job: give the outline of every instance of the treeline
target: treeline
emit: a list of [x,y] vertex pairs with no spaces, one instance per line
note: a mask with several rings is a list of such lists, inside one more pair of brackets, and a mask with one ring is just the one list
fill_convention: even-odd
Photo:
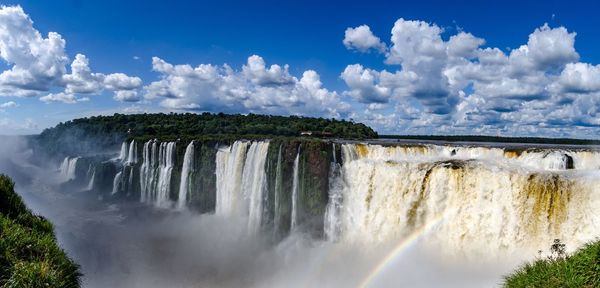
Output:
[[396,139],[421,140],[446,141],[453,142],[488,142],[511,143],[520,143],[543,144],[553,144],[576,145],[600,145],[600,140],[581,139],[561,138],[522,137],[511,137],[489,136],[463,135],[450,135],[446,136],[442,135],[380,135],[379,138]]
[[[377,138],[377,133],[366,125],[343,120],[290,116],[223,114],[202,113],[168,114],[161,113],[157,114],[135,114],[131,115],[117,114],[110,116],[97,116],[72,120],[59,124],[55,127],[46,129],[37,137],[40,145],[53,155],[69,152],[81,153],[104,147],[111,147],[118,144],[126,138],[154,138],[165,139],[182,138],[221,137],[229,139],[236,138],[265,138],[279,136],[293,137],[298,136],[304,131],[311,131],[313,136],[317,136],[353,139]],[[64,151],[72,148],[84,151]]]
[[42,217],[34,215],[27,208],[19,196],[14,190],[14,183],[6,176],[0,174],[0,287],[79,287],[79,279],[80,275],[78,266],[58,247],[53,231],[53,225]]

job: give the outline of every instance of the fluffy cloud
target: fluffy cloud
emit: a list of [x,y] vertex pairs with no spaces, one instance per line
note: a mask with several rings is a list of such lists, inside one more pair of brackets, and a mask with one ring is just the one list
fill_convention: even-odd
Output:
[[118,90],[120,91],[116,91],[113,98],[118,101],[125,102],[137,102],[141,100],[141,98],[136,90]]
[[106,75],[101,73],[93,73],[89,66],[89,61],[85,55],[77,54],[70,66],[71,74],[67,73],[67,66],[69,59],[65,51],[66,41],[57,32],[51,32],[45,37],[33,27],[33,22],[20,6],[0,6],[0,56],[11,68],[0,73],[0,96],[32,97],[40,95],[53,89],[64,89],[62,93],[45,95],[41,100],[45,102],[52,101],[59,101],[69,103],[75,103],[79,98],[73,94],[98,94],[104,90],[113,91],[117,99],[132,99],[132,97],[123,97],[124,94],[130,94],[143,85],[140,78],[118,73]]
[[365,104],[366,111],[353,116],[390,132],[415,133],[430,133],[433,126],[438,133],[496,134],[523,135],[530,133],[556,136],[573,135],[600,125],[598,109],[600,102],[600,66],[579,62],[579,55],[574,47],[576,34],[563,27],[553,28],[546,24],[534,30],[529,36],[526,43],[506,53],[496,47],[483,47],[485,40],[463,31],[447,36],[444,30],[437,25],[425,22],[398,19],[391,30],[390,47],[386,55],[385,64],[398,69],[373,70],[358,64],[348,65],[340,76],[348,88],[343,94]]
[[18,107],[18,104],[17,103],[13,101],[8,101],[10,102],[7,102],[0,104],[0,109],[13,108]]
[[256,55],[249,57],[247,62],[240,71],[236,71],[227,65],[219,66],[208,64],[201,64],[195,67],[187,64],[173,65],[157,57],[153,57],[153,70],[160,74],[160,80],[155,81],[144,87],[145,93],[144,97],[149,100],[160,99],[161,106],[171,109],[185,110],[243,112],[281,114],[296,114],[335,117],[345,116],[349,109],[348,104],[342,102],[338,94],[323,88],[318,74],[313,70],[304,71],[300,79],[291,75],[288,70],[288,66],[271,65],[268,69],[264,59]]
[[48,95],[40,97],[40,101],[44,102],[45,103],[60,102],[70,104],[76,104],[74,103],[89,101],[89,97],[83,97],[79,98],[73,94],[72,94],[61,92],[57,93],[49,93]]
[[343,44],[349,49],[353,49],[357,50],[361,52],[367,52],[370,48],[380,52],[384,52],[386,49],[386,45],[380,41],[380,39],[374,35],[371,31],[369,26],[365,25],[363,25],[353,28],[350,27],[345,30],[345,36],[343,40]]
[[4,71],[0,74],[0,93],[6,95],[27,96],[34,95],[39,91],[46,91],[52,86],[55,80],[65,73],[65,65],[68,59],[65,53],[65,41],[58,33],[50,32],[45,38],[33,27],[33,23],[27,14],[19,6],[11,7],[1,6],[0,11],[0,57],[10,65],[12,65],[11,69]]

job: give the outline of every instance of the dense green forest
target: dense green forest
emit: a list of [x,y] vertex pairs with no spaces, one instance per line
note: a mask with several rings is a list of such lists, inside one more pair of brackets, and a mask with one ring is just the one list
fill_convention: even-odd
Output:
[[511,137],[489,136],[465,135],[380,135],[379,138],[396,139],[421,140],[446,141],[453,142],[458,142],[462,141],[467,142],[484,142],[507,143],[520,143],[543,144],[555,144],[578,145],[600,145],[600,140],[581,139],[563,138],[552,138],[530,137]]
[[[57,127],[45,129],[37,138],[39,144],[53,155],[72,152],[79,153],[103,147],[111,147],[120,143],[126,138],[148,138],[171,139],[175,138],[196,139],[207,137],[230,139],[249,138],[265,138],[279,136],[293,137],[298,136],[304,131],[309,131],[315,136],[355,139],[377,138],[377,133],[369,127],[363,124],[341,120],[292,116],[248,115],[213,114],[209,113],[195,114],[191,113],[179,114],[172,113],[168,114],[135,114],[131,115],[115,114],[111,116],[99,116],[77,119],[58,124]],[[82,151],[70,151],[66,149],[79,149]]]
[[547,288],[578,287],[600,287],[600,242],[589,243],[571,255],[565,255],[564,250],[565,246],[555,239],[555,243],[551,247],[551,255],[545,258],[541,258],[532,263],[527,263],[510,275],[505,278],[504,286],[508,288],[543,287]]
[[27,208],[19,196],[14,192],[14,184],[6,175],[0,175],[0,287],[79,287],[79,278],[80,274],[78,268],[57,245],[52,224],[43,218],[32,214]]

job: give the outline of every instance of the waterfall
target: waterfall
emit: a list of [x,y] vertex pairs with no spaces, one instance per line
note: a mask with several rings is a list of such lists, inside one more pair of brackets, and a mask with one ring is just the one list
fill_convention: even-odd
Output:
[[261,222],[263,203],[263,195],[266,188],[266,177],[265,166],[268,150],[269,142],[260,141],[262,142],[253,142],[248,150],[247,156],[245,162],[242,175],[241,188],[245,199],[249,202],[248,213],[248,228],[250,232],[256,232],[259,230]]
[[[455,254],[465,253],[473,257],[505,257],[509,255],[535,255],[536,251],[546,248],[556,237],[565,242],[571,250],[600,235],[597,231],[600,215],[594,212],[600,204],[600,173],[597,157],[586,151],[568,151],[535,149],[516,151],[509,149],[481,147],[456,147],[429,145],[389,146],[362,144],[342,144],[342,169],[330,179],[330,197],[324,221],[327,237],[332,240],[351,242],[378,243],[391,239],[403,239],[426,227],[435,227],[423,241],[427,245],[444,253]],[[336,200],[340,200],[339,213],[335,213]]]
[[262,220],[263,206],[263,198],[266,187],[266,175],[265,166],[269,144],[267,141],[260,141],[249,143],[245,141],[236,141],[232,146],[219,148],[216,157],[216,181],[217,195],[216,204],[216,214],[226,216],[237,216],[248,217],[248,228],[249,232],[254,233],[258,231]]
[[329,195],[324,218],[324,231],[326,239],[330,241],[337,241],[340,233],[341,225],[339,214],[341,209],[343,188],[343,177],[341,176],[342,170],[341,164],[337,162],[336,153],[336,148],[335,143],[332,143],[333,158],[330,166],[329,177]]
[[140,167],[140,202],[150,202],[156,200],[156,187],[157,175],[158,171],[157,140],[151,140],[144,143],[142,154],[142,164]]
[[283,175],[282,174],[282,145],[280,145],[278,151],[277,162],[276,166],[275,185],[274,190],[275,188],[274,197],[274,227],[275,227],[274,232],[277,232],[281,222],[280,200],[282,197],[281,193],[283,193],[282,188],[283,185],[282,180]]
[[296,227],[297,223],[298,212],[297,207],[299,184],[300,186],[299,179],[299,167],[300,151],[300,147],[299,145],[296,157],[294,161],[293,173],[292,204],[291,224],[291,228],[292,232]]
[[122,161],[123,162],[128,158],[127,151],[128,153],[127,142],[123,142],[121,146],[120,153],[118,159]]
[[188,192],[189,194],[190,187],[191,177],[191,172],[193,172],[194,166],[194,143],[192,140],[187,147],[185,153],[182,168],[180,185],[179,189],[178,206],[179,209],[185,208],[187,197]]
[[72,180],[76,178],[76,171],[77,163],[80,158],[81,157],[73,157],[73,158],[66,156],[68,157],[65,157],[60,167],[60,172],[64,179],[64,181],[67,181]]
[[122,173],[124,172],[119,171],[115,176],[113,182],[113,187],[111,195],[114,195],[118,193],[121,189],[120,189],[122,185],[121,183]]
[[92,190],[94,186],[95,176],[95,169],[92,173],[92,175],[90,180],[87,186],[86,190]]
[[157,186],[157,193],[155,201],[155,204],[162,207],[167,206],[170,202],[170,196],[172,176],[172,171],[174,167],[175,163],[175,154],[176,142],[164,142],[160,144],[159,157],[158,155],[159,163],[159,174]]
[[129,150],[127,158],[127,162],[125,162],[129,165],[132,165],[137,163],[137,152],[135,140],[132,140],[129,146]]
[[231,146],[219,148],[216,157],[216,213],[219,215],[223,215],[228,216],[238,212],[238,206],[240,205],[241,197],[241,193],[240,189],[243,169],[248,143],[244,141],[236,141]]

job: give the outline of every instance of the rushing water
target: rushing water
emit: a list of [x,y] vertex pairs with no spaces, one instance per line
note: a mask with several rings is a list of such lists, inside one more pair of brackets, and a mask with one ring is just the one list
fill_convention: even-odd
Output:
[[301,151],[299,146],[294,163],[292,189],[292,201],[291,224],[291,229],[293,230],[296,228],[298,215],[298,192],[300,183],[299,178],[299,173],[300,173],[299,169],[300,153]]
[[185,153],[182,167],[181,178],[178,197],[178,208],[181,209],[185,208],[187,196],[189,192],[190,186],[190,182],[191,178],[189,174],[193,172],[194,160],[194,142],[192,141],[187,147]]
[[[600,153],[593,149],[574,149],[567,147],[520,147],[420,144],[398,145],[339,142],[322,144],[320,151],[303,144],[268,141],[235,141],[229,144],[211,145],[198,141],[186,143],[151,140],[144,143],[124,142],[119,157],[106,162],[117,168],[115,174],[105,175],[92,168],[82,186],[95,187],[102,183],[102,177],[112,177],[112,196],[127,195],[169,213],[167,208],[177,208],[177,213],[210,222],[210,229],[200,228],[194,233],[214,235],[215,239],[179,239],[175,230],[169,237],[177,238],[178,245],[190,241],[204,250],[197,260],[186,258],[185,267],[193,267],[193,263],[208,254],[212,262],[206,273],[221,261],[228,263],[218,271],[231,278],[238,270],[244,280],[228,282],[233,286],[280,287],[284,282],[288,286],[384,286],[407,285],[413,287],[439,286],[476,287],[498,283],[501,275],[520,261],[533,259],[540,249],[544,250],[556,239],[562,239],[570,252],[600,235],[600,215],[596,212],[600,204]],[[59,179],[75,179],[77,167],[85,158],[70,156],[61,161]],[[202,214],[187,214],[194,200],[207,207]],[[262,265],[272,272],[234,265],[231,258],[250,266]],[[234,246],[220,247],[219,242],[232,236],[238,237]],[[451,270],[448,265],[454,267],[460,262],[456,279],[443,276]],[[247,252],[237,249],[242,243],[256,245]],[[420,274],[435,275],[421,279],[426,285],[412,281]],[[223,284],[224,278],[217,276],[211,286]],[[476,263],[479,267],[467,269],[468,263]],[[480,274],[471,272],[480,268],[486,270]],[[160,240],[162,232],[152,230]],[[233,256],[226,251],[233,251],[241,255]],[[211,255],[211,248],[221,254]],[[176,267],[182,273],[188,268]],[[296,279],[293,285],[288,278]]]

